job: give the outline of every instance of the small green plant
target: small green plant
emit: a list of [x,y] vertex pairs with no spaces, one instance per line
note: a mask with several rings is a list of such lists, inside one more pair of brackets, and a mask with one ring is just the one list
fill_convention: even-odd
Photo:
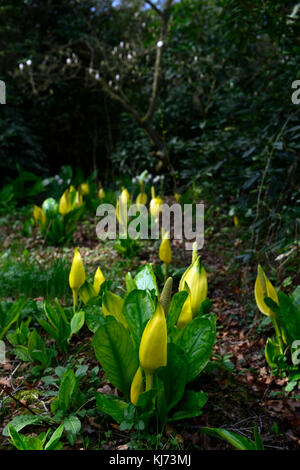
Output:
[[235,432],[220,428],[214,428],[204,427],[200,429],[201,433],[213,436],[229,442],[232,446],[238,450],[264,450],[264,445],[261,437],[258,432],[257,426],[255,426],[253,431],[254,437],[254,441],[248,438]]
[[19,433],[11,424],[8,429],[9,434],[10,438],[10,442],[16,449],[21,450],[61,450],[63,446],[61,442],[59,442],[60,439],[64,430],[64,426],[60,425],[54,432],[49,428],[47,432],[43,432],[36,437],[34,436],[25,436]]
[[27,301],[27,300],[23,298],[13,303],[9,302],[4,302],[0,303],[0,341],[4,337],[13,324],[17,322],[24,307]]
[[77,312],[70,318],[62,307],[56,298],[53,305],[48,301],[44,301],[44,310],[47,321],[41,317],[37,319],[39,323],[55,340],[58,348],[61,352],[67,353],[69,342],[73,334],[77,334],[84,324],[85,318],[85,313],[81,310]]

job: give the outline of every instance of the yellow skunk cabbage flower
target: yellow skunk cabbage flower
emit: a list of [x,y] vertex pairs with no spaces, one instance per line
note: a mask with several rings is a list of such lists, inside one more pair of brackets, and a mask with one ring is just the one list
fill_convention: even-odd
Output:
[[275,289],[265,274],[261,266],[258,264],[258,272],[257,277],[255,283],[255,298],[258,309],[264,314],[268,316],[272,316],[273,314],[272,310],[265,304],[264,300],[265,296],[269,297],[279,306],[279,302],[276,290]]
[[146,380],[146,392],[153,387],[153,375],[156,369],[167,364],[167,328],[165,314],[162,305],[158,302],[155,313],[146,325],[141,339],[139,351],[139,360],[141,365],[145,372]]
[[206,272],[201,262],[200,256],[197,256],[195,260],[185,272],[182,277],[180,281],[179,287],[179,291],[185,290],[185,283],[187,284],[190,291],[191,299],[191,306],[193,317],[195,317],[198,313],[202,302],[206,299],[207,295],[208,288]]
[[185,325],[190,322],[193,318],[191,303],[191,295],[189,291],[188,296],[183,306],[177,322],[177,327],[180,329],[184,328]]
[[69,285],[72,290],[73,294],[73,304],[74,312],[77,305],[78,293],[79,289],[84,283],[86,278],[84,266],[80,254],[79,249],[75,248],[73,259],[69,276]]
[[68,190],[66,190],[61,197],[59,203],[59,213],[64,216],[65,215],[69,212],[70,212],[71,208],[70,191]]
[[124,226],[127,226],[128,218],[127,203],[123,203],[125,202],[121,200],[121,204],[120,206],[119,199],[117,200],[116,211],[116,216],[119,223]]
[[135,405],[137,405],[138,399],[139,397],[144,391],[143,377],[141,367],[139,367],[136,372],[131,385],[130,392],[130,401]]
[[100,288],[102,284],[105,280],[105,277],[102,272],[100,268],[98,267],[95,274],[94,278],[94,282],[93,285],[95,290],[98,296],[100,289]]
[[144,192],[140,192],[137,197],[136,200],[136,204],[141,205],[146,205],[147,201],[147,194]]
[[169,238],[169,232],[168,232],[163,235],[163,237],[162,242],[161,242],[159,250],[159,257],[162,262],[164,262],[165,268],[165,280],[167,280],[168,276],[168,269],[170,262],[171,264],[172,256],[172,251],[171,244]]
[[237,216],[235,214],[233,218],[234,225],[235,227],[239,227],[239,220]]
[[88,182],[87,182],[80,184],[80,191],[83,196],[84,194],[84,196],[89,194],[90,192],[90,190]]
[[69,192],[76,192],[76,190],[74,186],[72,184],[69,188]]
[[160,245],[159,252],[159,257],[161,261],[169,265],[171,263],[172,257],[172,250],[170,241],[169,237],[169,233],[168,231],[165,235],[164,233],[163,239]]
[[124,204],[126,204],[130,202],[130,195],[127,189],[126,188],[122,188],[121,197],[120,195],[121,201]]
[[177,203],[178,202],[179,202],[181,198],[181,194],[177,193],[174,193],[174,197]]
[[33,214],[34,219],[37,224],[38,224],[41,230],[45,227],[46,223],[46,216],[44,211],[43,210],[43,209],[36,205],[34,205]]
[[161,205],[163,204],[163,200],[158,196],[157,198],[155,195],[155,190],[153,186],[152,185],[151,191],[152,199],[151,199],[149,208],[150,210],[150,214],[157,220],[161,211]]
[[103,188],[101,186],[98,192],[98,197],[100,200],[105,198],[105,192]]
[[76,191],[76,196],[73,206],[73,208],[77,208],[81,206],[83,203],[83,199],[82,195],[80,191]]

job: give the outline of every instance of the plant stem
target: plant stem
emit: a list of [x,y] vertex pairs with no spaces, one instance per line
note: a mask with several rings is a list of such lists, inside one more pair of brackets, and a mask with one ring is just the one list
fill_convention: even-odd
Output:
[[164,263],[165,268],[165,272],[164,275],[165,273],[164,281],[166,282],[168,278],[168,271],[169,265],[168,263]]
[[73,295],[73,312],[75,313],[77,305],[78,297],[78,290],[76,289],[72,289]]
[[153,388],[153,374],[145,371],[146,383],[146,391],[147,391]]
[[283,345],[280,331],[276,317],[273,315],[271,315],[271,318],[275,331],[278,343],[280,349],[280,353],[283,354]]

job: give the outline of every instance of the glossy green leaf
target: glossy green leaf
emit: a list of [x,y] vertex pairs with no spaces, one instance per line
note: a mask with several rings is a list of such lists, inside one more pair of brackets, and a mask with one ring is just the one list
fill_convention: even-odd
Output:
[[124,412],[128,405],[126,402],[121,400],[113,395],[106,394],[96,393],[96,401],[98,409],[103,412],[111,416],[116,422],[121,423],[124,418]]
[[186,390],[184,394],[182,399],[178,405],[176,411],[172,416],[171,421],[179,420],[184,419],[195,417],[201,415],[203,406],[207,403],[208,397],[206,393],[202,391],[198,391]]
[[153,315],[155,311],[155,306],[153,301],[150,295],[147,291],[139,290],[134,290],[127,296],[124,302],[122,313],[125,319],[134,340],[138,348],[145,326],[147,322]]
[[187,382],[191,381],[197,377],[207,364],[211,356],[216,336],[216,319],[215,315],[209,315],[195,318],[182,329],[180,333],[176,338],[175,343],[185,352],[187,363]]
[[122,392],[128,399],[131,383],[138,366],[138,356],[129,332],[121,323],[116,321],[113,317],[106,317],[104,324],[98,328],[93,338],[92,343],[97,359],[103,368],[110,382]]

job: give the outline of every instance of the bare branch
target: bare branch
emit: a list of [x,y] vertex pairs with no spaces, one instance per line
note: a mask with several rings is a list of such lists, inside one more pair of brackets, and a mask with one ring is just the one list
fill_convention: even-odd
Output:
[[146,4],[147,2],[155,12],[159,14],[158,15],[162,16],[163,12],[150,0],[145,0]]

